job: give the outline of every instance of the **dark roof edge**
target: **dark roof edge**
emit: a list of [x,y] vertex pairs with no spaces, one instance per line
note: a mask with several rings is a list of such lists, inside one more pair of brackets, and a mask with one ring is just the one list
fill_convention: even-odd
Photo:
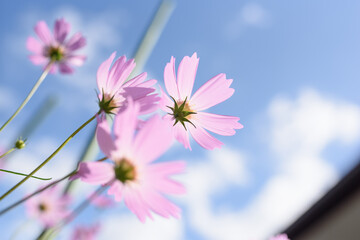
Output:
[[347,199],[352,195],[358,190],[360,189],[360,162],[344,177],[330,190],[308,210],[299,218],[285,230],[283,232],[288,234],[289,238],[292,239],[297,237],[306,230],[318,221],[324,217],[337,206],[342,202]]

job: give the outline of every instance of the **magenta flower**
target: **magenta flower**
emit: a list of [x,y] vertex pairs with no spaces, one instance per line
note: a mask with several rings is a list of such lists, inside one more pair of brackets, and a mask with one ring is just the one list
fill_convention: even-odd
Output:
[[77,226],[74,231],[71,237],[72,240],[96,240],[96,237],[99,232],[100,228],[100,224],[96,224],[92,226]]
[[130,97],[136,102],[140,104],[140,114],[147,114],[157,109],[157,103],[160,99],[156,94],[152,94],[155,89],[151,87],[158,82],[155,79],[146,81],[147,73],[145,72],[137,76],[126,82],[134,68],[136,64],[133,59],[127,60],[125,56],[122,56],[116,60],[112,67],[110,68],[116,54],[114,51],[109,58],[100,65],[97,72],[97,82],[100,93],[99,96],[99,105],[102,112],[115,114],[124,110],[127,105],[127,98]]
[[226,79],[226,75],[222,73],[212,78],[201,87],[191,96],[199,60],[195,52],[191,57],[185,56],[181,62],[176,77],[175,72],[175,58],[172,56],[170,62],[165,66],[164,73],[165,87],[171,98],[162,92],[162,101],[161,108],[169,114],[166,118],[172,120],[175,138],[187,148],[191,149],[189,138],[189,132],[197,143],[206,149],[220,148],[223,143],[212,136],[206,130],[213,132],[220,135],[228,136],[236,134],[234,129],[240,129],[243,127],[239,122],[239,117],[220,115],[203,112],[202,111],[226,100],[234,94],[234,89],[230,88],[233,79]]
[[70,199],[69,196],[62,196],[62,193],[60,189],[56,187],[53,187],[46,190],[31,198],[25,203],[27,212],[30,217],[36,218],[46,227],[52,227],[69,214],[67,208],[70,203]]
[[268,240],[290,240],[287,235],[288,234],[281,234],[277,235],[273,237],[272,237]]
[[167,218],[171,216],[175,217],[179,217],[181,209],[164,197],[164,194],[181,194],[185,193],[185,188],[179,183],[171,179],[171,175],[182,173],[185,167],[185,163],[181,161],[154,163],[151,163],[166,151],[172,143],[173,139],[169,126],[164,126],[165,122],[157,115],[148,120],[134,137],[134,131],[136,127],[136,122],[140,106],[129,100],[129,106],[120,114],[115,117],[114,124],[114,139],[111,135],[109,127],[105,118],[99,120],[96,133],[98,142],[101,149],[112,162],[91,162],[81,163],[77,174],[70,179],[80,178],[82,181],[94,184],[106,184],[111,185],[107,193],[115,196],[115,201],[124,201],[127,207],[143,222],[149,217],[152,218],[152,212]]
[[75,52],[86,45],[86,39],[79,33],[74,34],[70,39],[66,40],[68,34],[70,30],[70,24],[63,19],[57,19],[55,23],[53,35],[47,25],[44,21],[39,21],[36,25],[34,29],[41,42],[32,37],[27,38],[26,48],[34,54],[28,56],[34,65],[46,65],[51,62],[55,63],[50,70],[53,74],[59,67],[60,72],[67,74],[71,73],[74,71],[71,65],[80,66],[84,63],[86,56],[74,54]]

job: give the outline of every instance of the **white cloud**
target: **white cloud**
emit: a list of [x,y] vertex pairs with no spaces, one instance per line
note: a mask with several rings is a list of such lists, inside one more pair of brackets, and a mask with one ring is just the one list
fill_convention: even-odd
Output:
[[[236,211],[224,208],[220,211],[215,211],[211,203],[211,197],[227,188],[236,181],[229,176],[241,175],[245,170],[237,170],[232,166],[233,173],[223,172],[214,161],[204,162],[194,166],[189,166],[189,173],[186,179],[188,186],[188,192],[186,200],[189,210],[189,216],[192,227],[207,239],[221,240],[242,239],[264,239],[277,231],[281,231],[299,216],[338,180],[338,175],[335,170],[321,155],[326,146],[334,141],[341,141],[345,143],[352,143],[360,138],[360,109],[352,104],[339,102],[335,100],[325,98],[313,90],[307,90],[300,93],[300,97],[294,101],[283,98],[276,98],[270,105],[268,113],[270,120],[271,133],[268,139],[268,145],[275,150],[275,154],[279,161],[274,161],[275,171],[249,205]],[[227,157],[221,157],[217,163],[221,163]],[[229,169],[230,165],[224,164],[224,168]],[[268,161],[274,158],[269,157]]]
[[229,22],[225,28],[225,35],[231,40],[237,39],[245,30],[246,28],[255,27],[257,28],[266,26],[270,22],[271,18],[267,10],[261,5],[257,3],[246,3]]
[[122,216],[112,216],[108,217],[102,222],[101,227],[101,232],[98,238],[102,240],[114,239],[114,236],[118,236],[125,239],[132,240],[142,239],[155,240],[178,240],[185,239],[183,227],[184,228],[182,220],[174,219],[166,219],[161,217],[155,216],[153,221],[148,219],[146,223],[142,223],[136,218],[134,214],[129,215],[124,213]]

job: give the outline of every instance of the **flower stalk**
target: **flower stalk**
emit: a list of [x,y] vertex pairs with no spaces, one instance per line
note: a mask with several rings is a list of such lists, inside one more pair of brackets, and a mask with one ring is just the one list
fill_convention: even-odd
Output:
[[50,61],[37,81],[25,99],[12,116],[1,126],[0,131],[0,132],[11,122],[24,107],[29,101],[37,90],[48,74],[54,62],[52,61]]
[[70,135],[54,152],[46,159],[36,168],[28,175],[0,197],[0,201],[2,200],[12,192],[26,181],[39,170],[51,160],[67,143],[80,131],[87,125],[95,119],[96,117],[100,112],[98,112],[83,124]]

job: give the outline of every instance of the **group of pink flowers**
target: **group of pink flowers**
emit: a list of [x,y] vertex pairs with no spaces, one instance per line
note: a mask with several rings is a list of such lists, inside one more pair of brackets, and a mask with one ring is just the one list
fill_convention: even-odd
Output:
[[[101,161],[87,162],[80,163],[78,170],[69,180],[79,179],[86,183],[108,187],[107,193],[114,196],[114,200],[118,202],[122,201],[142,222],[156,214],[166,218],[172,217],[179,218],[181,209],[168,199],[166,195],[183,194],[187,191],[182,184],[172,178],[175,175],[183,173],[186,165],[185,161],[177,161],[155,162],[159,157],[169,150],[175,139],[187,149],[191,150],[190,135],[202,147],[209,150],[220,147],[224,144],[208,132],[226,136],[235,135],[235,130],[243,127],[239,122],[239,117],[214,114],[204,111],[232,97],[234,90],[230,86],[233,80],[227,78],[224,73],[218,74],[209,80],[193,93],[193,88],[199,61],[196,52],[191,57],[185,56],[181,61],[176,72],[175,67],[175,58],[171,57],[170,62],[165,65],[164,74],[164,81],[165,89],[161,88],[154,79],[147,80],[147,72],[128,80],[136,64],[133,58],[129,60],[123,55],[114,61],[116,53],[112,53],[109,58],[100,65],[97,72],[98,100],[99,110],[97,116],[96,138],[100,148],[105,156]],[[73,66],[81,66],[87,57],[75,53],[86,44],[85,38],[78,32],[68,40],[67,36],[70,30],[70,24],[63,19],[56,20],[53,35],[45,22],[41,21],[34,27],[39,40],[29,36],[26,47],[32,52],[29,59],[35,64],[47,66],[51,63],[51,72],[55,73],[57,68],[62,73],[73,73]],[[30,199],[27,203],[28,213],[42,221],[47,228],[55,225],[57,221],[69,215],[67,207],[71,198],[67,196],[59,196],[56,192],[58,188],[51,188]],[[107,120],[106,115],[114,115],[113,129]],[[144,115],[153,114],[144,121]],[[159,88],[160,95],[156,93]]]

